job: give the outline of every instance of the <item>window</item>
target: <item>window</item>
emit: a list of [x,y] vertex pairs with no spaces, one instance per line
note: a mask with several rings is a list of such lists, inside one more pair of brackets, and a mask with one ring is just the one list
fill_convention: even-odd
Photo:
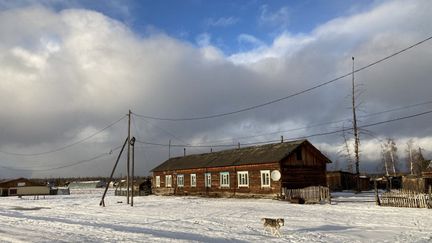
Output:
[[261,170],[261,187],[270,187],[270,170]]
[[229,176],[229,172],[220,172],[220,187],[230,187]]
[[160,176],[156,176],[155,181],[156,179],[156,187],[160,187]]
[[165,186],[167,187],[171,187],[172,185],[172,175],[166,175],[165,178]]
[[249,185],[248,171],[240,171],[242,172],[237,172],[238,178],[238,187],[248,187]]
[[177,186],[179,187],[183,187],[184,185],[184,175],[177,175]]
[[9,194],[12,195],[16,195],[17,193],[17,189],[9,189]]
[[297,149],[296,152],[296,159],[298,160],[302,160],[302,153],[301,149]]
[[192,174],[190,175],[191,187],[196,187],[196,174]]
[[205,176],[205,187],[206,187],[210,188],[211,186],[211,173],[206,173],[204,174]]

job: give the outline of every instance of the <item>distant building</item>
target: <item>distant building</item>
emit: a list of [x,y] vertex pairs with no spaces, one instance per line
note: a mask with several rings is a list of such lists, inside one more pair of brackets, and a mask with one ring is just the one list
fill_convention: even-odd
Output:
[[49,195],[50,193],[50,189],[48,186],[41,184],[33,182],[25,178],[18,178],[16,179],[12,179],[0,181],[0,195],[3,196],[30,196],[45,195]]
[[[353,190],[357,190],[357,178],[356,174],[350,172],[342,171],[329,171],[326,176],[327,178],[327,184],[331,191]],[[362,175],[359,179],[360,185],[360,190],[362,191],[366,191],[370,189],[370,178],[366,176]]]
[[98,188],[102,188],[106,186],[106,182],[101,180],[96,180],[94,181],[74,181],[69,183],[68,186],[71,189],[81,189]]
[[425,171],[422,172],[420,176],[416,175],[409,175],[403,176],[402,181],[402,186],[404,190],[414,191],[421,192],[427,192],[432,191],[432,161],[429,161],[429,164]]
[[152,192],[159,195],[196,195],[219,196],[275,196],[281,193],[283,188],[292,189],[313,186],[326,186],[326,164],[332,162],[309,142],[305,140],[278,143],[234,149],[202,154],[198,154],[172,158],[164,162],[152,170],[153,175]]

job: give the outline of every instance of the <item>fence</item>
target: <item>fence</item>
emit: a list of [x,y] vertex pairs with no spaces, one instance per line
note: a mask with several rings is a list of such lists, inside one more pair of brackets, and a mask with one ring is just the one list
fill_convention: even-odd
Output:
[[300,189],[291,189],[283,188],[282,193],[282,199],[291,201],[296,200],[300,200],[298,199],[304,200],[305,203],[319,203],[323,201],[326,201],[330,203],[330,191],[328,187],[318,186],[310,186],[312,187],[308,187]]
[[[134,196],[146,196],[150,194],[148,191],[134,191]],[[114,196],[127,196],[127,191],[125,190],[119,191],[121,190],[116,190],[114,194],[116,195]],[[130,196],[132,193],[132,191],[130,191]]]
[[416,208],[432,208],[432,198],[430,194],[421,193],[410,191],[396,191],[386,192],[381,195],[380,201],[380,205],[383,206],[403,207]]

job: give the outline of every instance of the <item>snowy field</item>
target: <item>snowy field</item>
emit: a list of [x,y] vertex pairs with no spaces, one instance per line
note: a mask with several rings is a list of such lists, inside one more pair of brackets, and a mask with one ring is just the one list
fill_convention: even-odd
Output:
[[[375,206],[372,193],[356,195],[348,193],[335,194],[331,205],[299,205],[267,199],[236,199],[185,197],[171,197],[151,196],[135,198],[135,207],[127,206],[125,197],[115,197],[111,191],[106,200],[106,208],[99,206],[102,190],[73,190],[69,196],[48,196],[44,199],[35,200],[31,197],[20,198],[14,197],[0,197],[0,242],[7,242],[178,242],[227,242],[346,242],[432,242],[432,209],[393,208]],[[260,221],[261,217],[285,218],[285,226],[281,228],[282,237],[278,238],[264,232]]]

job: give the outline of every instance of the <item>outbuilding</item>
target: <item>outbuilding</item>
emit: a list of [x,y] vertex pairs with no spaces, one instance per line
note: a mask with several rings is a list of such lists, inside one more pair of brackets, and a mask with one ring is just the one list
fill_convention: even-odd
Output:
[[246,197],[257,196],[273,197],[282,194],[283,189],[294,189],[312,186],[326,186],[326,164],[332,162],[307,140],[296,140],[298,141],[285,142],[227,150],[222,151],[171,158],[161,164],[152,170],[153,176],[152,188],[154,193],[158,195],[192,195],[215,196],[248,196]]
[[49,195],[50,193],[50,189],[48,186],[33,182],[25,178],[18,178],[16,179],[12,179],[0,181],[0,195],[3,196],[14,196],[45,195]]

